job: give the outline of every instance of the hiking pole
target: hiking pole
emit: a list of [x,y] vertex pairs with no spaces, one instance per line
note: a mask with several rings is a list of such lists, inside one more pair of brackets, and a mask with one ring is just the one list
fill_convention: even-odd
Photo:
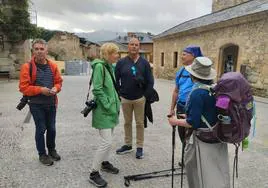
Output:
[[176,128],[174,125],[172,128],[172,188],[174,187],[174,157],[175,143],[175,134]]
[[[182,152],[181,156],[182,154],[181,159],[181,165],[182,163],[181,168],[181,173],[183,173],[184,163],[184,155],[186,143],[185,142],[185,138],[182,143]],[[181,174],[181,188],[183,188],[183,177]]]
[[[124,177],[124,181],[125,179],[124,185],[127,187],[129,187],[130,183],[130,180],[137,181],[142,180],[155,178],[162,177],[169,177],[171,174],[170,173],[158,175],[153,175],[156,174],[163,172],[168,172],[173,169],[167,169],[169,170],[164,170],[152,172],[148,173],[140,174],[125,176]],[[181,173],[175,173],[177,174],[173,174],[176,175],[181,175]],[[174,171],[177,170],[181,169],[180,168],[176,168],[175,170],[174,168]]]

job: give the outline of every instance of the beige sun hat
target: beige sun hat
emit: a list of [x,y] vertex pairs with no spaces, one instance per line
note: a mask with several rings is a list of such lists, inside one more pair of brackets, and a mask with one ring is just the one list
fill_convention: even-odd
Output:
[[195,58],[192,64],[184,68],[192,75],[197,78],[204,80],[212,80],[216,78],[216,71],[212,67],[213,62],[208,58],[206,57],[199,57]]

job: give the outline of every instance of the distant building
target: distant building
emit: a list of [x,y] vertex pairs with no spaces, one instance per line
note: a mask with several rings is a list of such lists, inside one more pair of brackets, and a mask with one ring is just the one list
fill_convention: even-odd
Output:
[[59,31],[58,30],[48,42],[48,50],[50,55],[54,56],[56,60],[65,61],[65,60],[80,59],[84,59],[82,51],[82,47],[80,45],[80,41],[79,37],[71,33]]
[[[109,41],[106,41],[98,42],[99,45],[101,45],[107,42],[109,42],[113,43],[117,45],[119,49],[119,54],[120,58],[122,58],[128,55],[128,46],[127,44],[123,44],[113,40]],[[151,52],[143,50],[140,50],[139,52],[142,57],[144,57],[148,56]]]
[[184,22],[161,33],[153,38],[154,44],[154,73],[156,77],[163,78],[174,79],[175,73],[179,68],[180,64],[180,54],[184,47],[191,44],[199,45],[202,49],[204,55],[210,57],[214,62],[214,66],[217,71],[218,79],[224,72],[231,71],[240,71],[244,73],[246,77],[253,87],[256,95],[263,96],[268,96],[268,0],[213,0],[212,9],[212,13],[201,17]]
[[141,55],[146,59],[152,64],[153,64],[153,42],[152,37],[154,36],[150,33],[134,32],[128,32],[127,35],[122,36],[120,35],[113,40],[114,41],[118,43],[124,44],[126,45],[128,44],[130,39],[134,37],[138,39],[139,39],[140,43]]
[[90,60],[90,61],[94,59],[99,57],[100,51],[100,44],[90,41],[86,40],[88,39],[82,38],[80,36],[79,40],[80,38],[80,45],[82,49],[82,53],[84,58],[85,56],[86,60]]

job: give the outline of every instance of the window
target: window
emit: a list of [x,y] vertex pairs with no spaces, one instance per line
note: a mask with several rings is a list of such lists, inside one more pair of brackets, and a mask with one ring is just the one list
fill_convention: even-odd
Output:
[[178,52],[174,52],[173,57],[173,68],[177,68],[178,62]]
[[161,55],[161,65],[163,68],[164,64],[164,52],[162,52]]

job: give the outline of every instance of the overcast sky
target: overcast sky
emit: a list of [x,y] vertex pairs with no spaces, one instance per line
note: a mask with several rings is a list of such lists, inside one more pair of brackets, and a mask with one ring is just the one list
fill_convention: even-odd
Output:
[[33,9],[37,10],[37,25],[48,29],[59,30],[63,30],[71,32],[88,32],[100,30],[106,30],[122,32],[135,31],[146,32],[150,32],[154,34],[158,34],[187,20],[211,13],[211,8],[212,0],[31,0],[33,4]]

